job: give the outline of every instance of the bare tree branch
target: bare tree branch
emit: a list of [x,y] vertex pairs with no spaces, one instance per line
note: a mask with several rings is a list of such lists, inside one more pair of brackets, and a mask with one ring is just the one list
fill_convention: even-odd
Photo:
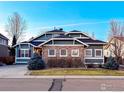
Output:
[[8,34],[12,40],[15,35],[17,42],[19,42],[21,38],[25,38],[23,37],[24,31],[25,29],[26,31],[27,26],[26,25],[26,21],[25,21],[17,12],[13,13],[13,15],[8,18],[8,23],[6,25],[6,32],[8,32]]

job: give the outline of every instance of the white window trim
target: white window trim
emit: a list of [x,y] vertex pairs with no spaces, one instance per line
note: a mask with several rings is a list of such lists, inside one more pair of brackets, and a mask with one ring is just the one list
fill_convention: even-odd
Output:
[[[48,49],[48,57],[56,57],[56,49]],[[54,55],[50,55],[50,50],[54,50],[55,54],[54,52]]]
[[[85,57],[92,57],[92,49],[86,49],[85,52]],[[91,55],[86,55],[86,52],[87,50],[91,52]]]
[[[22,50],[24,50],[24,57],[19,57],[20,58],[31,58],[29,57],[25,57],[25,53],[27,53],[25,51],[28,50],[29,52],[29,49],[24,49],[20,49],[20,53]],[[21,54],[19,55],[21,56]]]
[[[67,49],[60,49],[60,57],[67,57],[68,53]],[[66,50],[66,55],[61,55],[61,50]]]
[[[74,57],[79,57],[79,49],[72,49],[71,52],[71,56]],[[72,54],[74,50],[78,50],[78,55],[74,55]]]
[[[95,49],[95,57],[103,57],[102,51],[104,50],[100,49]],[[99,50],[101,51],[101,55],[100,56],[96,56],[96,51]]]

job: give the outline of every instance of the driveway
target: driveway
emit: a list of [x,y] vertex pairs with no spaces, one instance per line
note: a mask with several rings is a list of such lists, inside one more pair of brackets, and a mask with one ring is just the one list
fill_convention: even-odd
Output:
[[25,73],[26,75],[27,71],[27,65],[9,65],[5,66],[1,66],[0,69],[0,78],[12,78],[23,77]]

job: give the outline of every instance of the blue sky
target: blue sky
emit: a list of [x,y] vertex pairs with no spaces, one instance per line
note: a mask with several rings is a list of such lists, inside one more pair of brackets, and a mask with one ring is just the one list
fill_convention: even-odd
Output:
[[[43,31],[50,30],[54,29],[52,28],[46,28],[51,26],[62,27],[66,31],[77,30],[81,30],[82,32],[86,32],[90,34],[91,34],[94,32],[96,38],[100,39],[105,41],[107,38],[107,34],[109,30],[109,21],[113,19],[122,20],[124,19],[124,2],[82,2],[84,1],[76,2],[69,2],[65,1],[61,2],[42,2],[44,1],[36,2],[35,1],[29,2],[2,2],[1,0],[0,5],[0,21],[1,33],[4,33],[3,29],[4,30],[5,30],[4,25],[6,24],[8,16],[11,16],[13,12],[17,12],[27,21],[27,25],[28,27],[26,31],[26,33],[29,35],[25,38],[27,39],[32,36],[36,36],[37,35]],[[47,27],[44,29],[42,28]]]

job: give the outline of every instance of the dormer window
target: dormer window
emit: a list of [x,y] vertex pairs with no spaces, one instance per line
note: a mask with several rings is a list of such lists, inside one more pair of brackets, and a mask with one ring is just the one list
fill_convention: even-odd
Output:
[[53,34],[53,38],[54,37],[60,36],[60,34]]

